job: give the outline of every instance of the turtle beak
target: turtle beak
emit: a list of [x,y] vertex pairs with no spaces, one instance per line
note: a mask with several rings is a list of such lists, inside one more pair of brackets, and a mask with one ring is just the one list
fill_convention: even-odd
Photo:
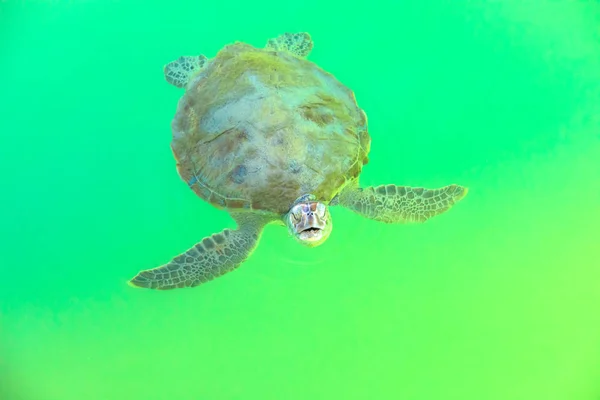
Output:
[[290,233],[301,243],[310,247],[314,247],[323,243],[328,237],[331,231],[331,221],[327,206],[320,202],[310,201],[308,202],[300,202],[294,205],[287,215],[286,220]]

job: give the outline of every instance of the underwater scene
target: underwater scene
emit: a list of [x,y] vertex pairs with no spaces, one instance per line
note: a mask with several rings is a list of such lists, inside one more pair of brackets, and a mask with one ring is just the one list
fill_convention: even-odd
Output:
[[149,2],[94,0],[3,0],[0,11],[0,400],[600,400],[600,3],[589,0],[417,0],[357,2],[191,1]]

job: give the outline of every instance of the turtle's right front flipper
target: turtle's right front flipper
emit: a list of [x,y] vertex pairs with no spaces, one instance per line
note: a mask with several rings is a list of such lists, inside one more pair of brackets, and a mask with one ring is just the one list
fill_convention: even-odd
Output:
[[391,185],[383,185],[375,187],[360,188],[355,183],[348,186],[339,194],[334,203],[344,206],[367,218],[386,223],[421,223],[435,216],[446,212],[456,203],[465,197],[468,192],[468,188],[455,184],[436,189],[428,189],[420,187],[415,187]]
[[164,75],[167,82],[179,88],[184,88],[193,76],[205,66],[208,60],[206,56],[201,55],[199,56],[181,56],[176,60],[169,63],[164,67]]
[[168,263],[159,267],[139,272],[129,283],[135,287],[163,290],[197,286],[218,277],[239,267],[250,255],[257,245],[264,227],[271,219],[251,214],[241,214],[233,215],[238,223],[238,229],[234,230],[226,229],[221,232],[205,238],[199,243],[173,259]]

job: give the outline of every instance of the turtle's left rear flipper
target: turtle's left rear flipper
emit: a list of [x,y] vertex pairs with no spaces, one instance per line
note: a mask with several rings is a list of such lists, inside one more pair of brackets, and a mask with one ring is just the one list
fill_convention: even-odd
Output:
[[163,70],[166,81],[176,87],[183,88],[188,84],[192,77],[206,65],[208,58],[202,54],[198,56],[182,56],[164,66]]
[[338,195],[337,204],[344,206],[367,218],[387,223],[400,223],[423,222],[450,209],[456,203],[466,196],[468,189],[462,186],[452,184],[438,189],[390,185],[383,185],[375,187],[360,188],[354,185],[346,188]]

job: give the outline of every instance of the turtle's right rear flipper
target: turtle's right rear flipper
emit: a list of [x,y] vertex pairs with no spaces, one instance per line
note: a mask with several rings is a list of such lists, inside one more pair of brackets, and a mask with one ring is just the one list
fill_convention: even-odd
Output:
[[269,39],[266,46],[267,49],[271,49],[279,51],[287,51],[299,57],[307,57],[313,48],[313,42],[309,34],[305,32],[301,32],[299,33],[285,33],[275,38]]
[[198,56],[182,56],[176,60],[169,63],[164,67],[164,75],[167,82],[179,88],[184,88],[188,84],[192,77],[204,67],[208,60],[206,56],[202,55]]

